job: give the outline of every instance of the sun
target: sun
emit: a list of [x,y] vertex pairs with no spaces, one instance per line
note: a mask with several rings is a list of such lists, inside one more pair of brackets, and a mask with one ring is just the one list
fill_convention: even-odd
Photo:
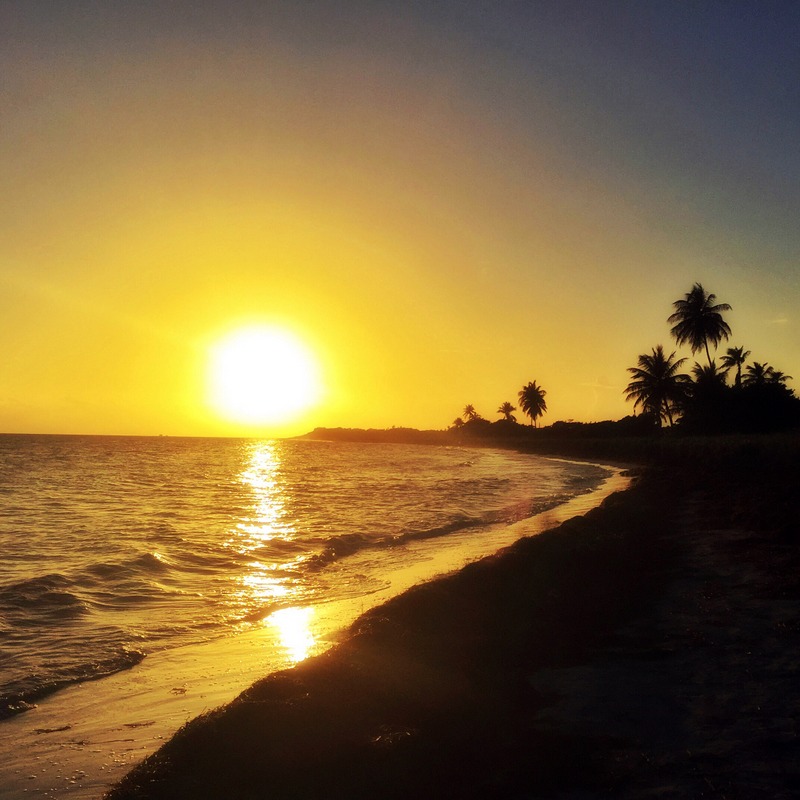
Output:
[[296,418],[319,401],[320,387],[316,360],[304,344],[288,331],[279,328],[263,326],[253,326],[239,329],[225,336],[211,348],[209,373],[211,402],[219,414],[230,421],[248,424],[272,424],[286,422]]

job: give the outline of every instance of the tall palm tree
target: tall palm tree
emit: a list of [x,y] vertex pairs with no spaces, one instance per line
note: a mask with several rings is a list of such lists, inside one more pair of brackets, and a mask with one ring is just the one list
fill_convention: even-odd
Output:
[[510,402],[506,401],[500,405],[496,412],[504,416],[504,419],[510,422],[516,422],[516,419],[513,413],[516,409]]
[[704,348],[710,365],[711,361],[709,341],[716,347],[720,341],[729,337],[731,332],[730,327],[722,317],[722,312],[731,310],[731,306],[725,303],[715,304],[716,298],[715,294],[707,294],[700,283],[695,283],[691,291],[684,298],[673,302],[674,312],[667,320],[674,325],[670,330],[678,345],[688,343],[693,353]]
[[686,360],[684,357],[675,361],[675,352],[665,357],[662,345],[657,345],[650,354],[639,355],[637,367],[627,368],[634,378],[625,389],[626,400],[634,400],[634,409],[640,405],[643,411],[653,415],[660,428],[663,420],[668,421],[670,425],[674,424],[674,416],[687,396],[687,391],[691,382],[689,376],[679,371]]
[[524,386],[518,393],[520,408],[525,414],[531,418],[531,423],[535,428],[537,418],[543,415],[547,410],[546,402],[544,398],[547,392],[534,381]]
[[465,420],[467,421],[471,421],[479,418],[479,415],[472,404],[467,404],[462,413]]
[[745,351],[743,347],[733,347],[727,349],[726,354],[722,357],[721,362],[722,368],[726,373],[733,368],[736,367],[736,373],[734,381],[734,386],[738,389],[741,385],[741,374],[742,368],[750,354],[750,351]]

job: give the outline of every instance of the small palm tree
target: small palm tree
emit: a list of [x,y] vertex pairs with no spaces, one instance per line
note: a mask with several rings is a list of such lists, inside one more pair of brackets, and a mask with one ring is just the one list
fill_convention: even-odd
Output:
[[745,376],[742,382],[744,386],[760,386],[770,382],[771,376],[774,371],[772,367],[765,362],[763,363],[754,361],[753,364],[747,366],[745,372]]
[[722,367],[726,373],[735,367],[736,371],[734,382],[734,386],[738,389],[741,385],[741,374],[742,368],[750,354],[750,351],[745,351],[743,347],[733,347],[727,349],[726,353],[722,358],[721,363]]
[[544,398],[547,392],[534,381],[524,386],[518,394],[520,404],[520,408],[525,414],[531,418],[531,423],[535,428],[537,418],[543,415],[547,410],[546,402]]
[[673,302],[674,312],[667,320],[674,325],[670,330],[678,345],[688,343],[693,353],[705,348],[709,364],[711,364],[709,341],[716,347],[722,339],[728,339],[732,330],[722,317],[722,312],[731,310],[731,306],[725,303],[715,304],[716,296],[712,294],[707,294],[700,283],[695,283],[691,291],[684,298]]
[[458,417],[453,421],[452,426],[453,428],[458,429],[462,428],[464,426],[464,422],[462,418]]
[[785,386],[788,380],[793,380],[792,376],[786,374],[781,371],[770,368],[768,372],[768,382],[770,383],[783,385]]
[[710,388],[713,387],[721,387],[725,385],[725,371],[717,368],[716,362],[712,361],[708,366],[697,363],[692,367],[692,375],[696,384]]
[[625,389],[626,400],[634,400],[634,409],[641,405],[643,412],[652,414],[658,426],[665,420],[673,426],[675,413],[679,410],[686,397],[691,380],[688,375],[679,372],[686,358],[675,360],[675,352],[665,357],[662,345],[657,345],[650,354],[639,355],[637,367],[627,368],[634,378]]
[[497,409],[497,413],[501,414],[506,421],[512,422],[516,422],[516,419],[513,413],[516,409],[510,402],[506,401],[500,405],[501,406]]
[[477,412],[472,404],[467,404],[462,413],[465,420],[467,421],[471,421],[479,418],[480,416]]

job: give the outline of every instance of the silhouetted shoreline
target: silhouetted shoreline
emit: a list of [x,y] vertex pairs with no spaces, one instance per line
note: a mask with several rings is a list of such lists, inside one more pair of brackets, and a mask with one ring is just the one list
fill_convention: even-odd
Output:
[[[797,436],[667,441],[663,438],[627,448],[621,442],[585,443],[584,457],[648,463],[633,489],[608,499],[600,508],[444,578],[416,588],[361,617],[341,645],[322,656],[258,682],[229,705],[193,721],[110,793],[110,798],[380,797],[557,797],[578,790],[611,797],[676,796],[791,797],[800,789],[792,767],[797,755],[796,710],[800,702],[796,678],[800,648],[800,506],[795,491],[800,473]],[[578,457],[577,444],[559,455]]]

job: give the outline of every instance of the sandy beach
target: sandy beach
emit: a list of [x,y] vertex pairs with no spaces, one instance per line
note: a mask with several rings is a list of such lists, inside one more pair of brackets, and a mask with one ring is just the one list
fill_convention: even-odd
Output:
[[413,589],[360,617],[342,643],[320,656],[259,681],[230,704],[193,721],[125,779],[109,798],[386,797],[661,797],[790,798],[799,792],[797,717],[800,699],[796,678],[800,648],[800,600],[796,440],[681,445],[662,453],[630,491],[610,497],[603,506],[444,578]]

